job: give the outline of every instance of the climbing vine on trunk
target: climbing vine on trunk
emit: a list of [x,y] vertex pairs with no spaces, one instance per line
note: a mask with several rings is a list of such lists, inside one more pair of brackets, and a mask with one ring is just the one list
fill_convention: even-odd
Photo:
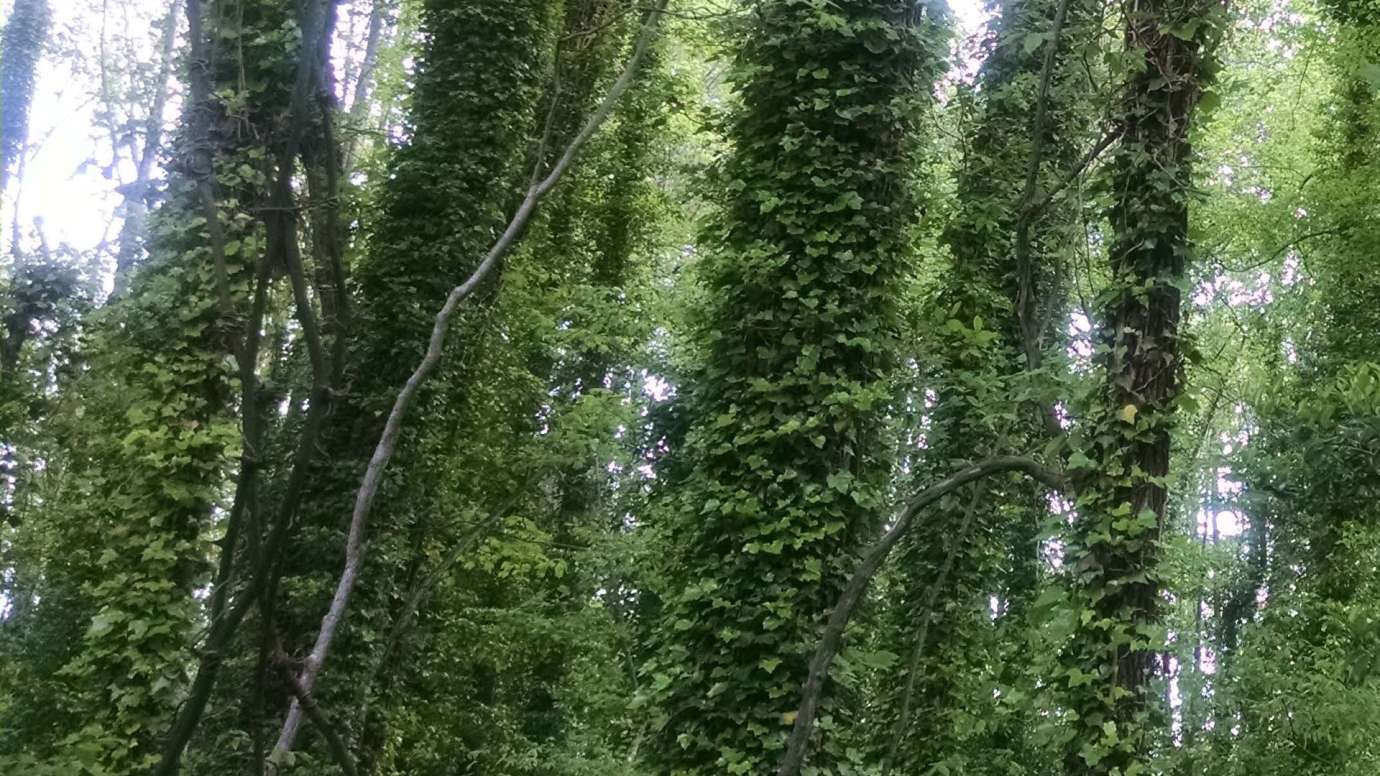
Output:
[[[651,700],[658,714],[655,759],[674,774],[761,774],[777,760],[787,731],[820,613],[839,589],[858,549],[880,524],[890,463],[880,436],[896,357],[897,291],[912,266],[906,238],[918,218],[908,194],[915,111],[927,98],[938,60],[936,42],[922,35],[920,9],[905,3],[863,0],[826,4],[797,0],[763,3],[747,22],[732,73],[737,102],[723,126],[731,147],[715,170],[723,208],[706,229],[706,254],[697,270],[705,307],[696,324],[695,346],[702,359],[688,385],[691,432],[682,453],[690,473],[666,494],[671,513],[662,529],[670,554],[667,578],[684,581],[685,588],[663,591],[660,647],[649,668]],[[814,761],[823,773],[846,767],[847,756],[824,742]]]
[[1181,390],[1184,359],[1190,348],[1181,341],[1183,290],[1192,253],[1188,230],[1192,154],[1189,135],[1198,100],[1214,72],[1213,47],[1224,26],[1225,13],[1218,4],[1201,0],[1158,0],[1125,7],[1126,81],[1118,116],[1122,135],[1108,165],[1105,182],[1110,228],[1110,283],[1101,296],[1096,360],[1103,377],[1085,433],[1087,451],[1071,458],[1070,466],[1086,476],[1080,486],[1074,529],[1066,560],[1073,578],[1076,625],[1063,676],[1075,731],[1066,756],[1067,773],[1130,776],[1148,772],[1150,748],[1160,710],[1152,685],[1165,635],[1161,621],[1161,574],[1157,564],[1165,520],[1172,423]]

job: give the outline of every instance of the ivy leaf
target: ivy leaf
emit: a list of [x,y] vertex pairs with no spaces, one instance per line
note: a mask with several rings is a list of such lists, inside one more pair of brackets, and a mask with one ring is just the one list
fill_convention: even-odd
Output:
[[1022,43],[1023,52],[1028,55],[1033,53],[1048,41],[1052,34],[1048,32],[1033,32],[1026,35]]
[[99,613],[92,618],[90,625],[85,635],[87,639],[99,637],[110,631],[115,623],[124,618],[120,613],[107,611]]
[[1081,451],[1076,451],[1069,457],[1066,468],[1073,469],[1090,470],[1096,468],[1096,464],[1091,458]]

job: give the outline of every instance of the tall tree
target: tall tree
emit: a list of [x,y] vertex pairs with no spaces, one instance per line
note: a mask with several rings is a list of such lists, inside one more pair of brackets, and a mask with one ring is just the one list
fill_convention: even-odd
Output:
[[[29,113],[36,81],[37,69],[48,34],[52,14],[46,0],[18,0],[0,32],[0,196],[6,192],[11,178],[20,174],[29,131]],[[4,299],[4,323],[0,335],[0,385],[11,381],[34,320],[41,315],[44,302],[42,292],[27,288],[23,248],[20,244],[21,230],[18,222],[12,225],[11,252],[14,261]],[[8,444],[9,440],[0,439],[0,443]]]
[[[157,60],[153,63],[154,77],[146,83],[143,68],[131,68],[129,95],[119,95],[111,77],[103,78],[101,93],[102,109],[111,143],[111,169],[123,177],[122,156],[127,151],[134,175],[120,184],[122,221],[116,252],[114,290],[117,295],[124,290],[142,254],[149,203],[155,199],[155,174],[159,153],[164,150],[164,115],[172,90],[180,12],[177,3],[170,3],[157,28]],[[117,107],[118,103],[135,104],[135,110],[126,112]],[[103,75],[110,64],[101,62]]]
[[[987,52],[974,91],[960,95],[960,128],[972,121],[971,136],[962,138],[955,203],[941,238],[948,252],[938,288],[929,300],[921,367],[933,401],[915,466],[918,482],[932,482],[970,461],[1005,452],[1038,449],[1046,436],[1060,434],[1047,415],[1050,379],[1035,376],[1058,343],[1066,312],[1067,283],[1082,203],[1068,195],[1067,180],[1081,173],[1080,148],[1091,142],[1094,157],[1102,142],[1084,135],[1097,125],[1098,104],[1080,59],[1100,23],[1100,4],[1073,0],[1003,2],[986,40]],[[885,762],[903,771],[942,764],[967,771],[982,766],[961,756],[950,725],[964,707],[963,682],[986,659],[983,632],[997,626],[1008,639],[1021,640],[1020,615],[1033,598],[1039,579],[1038,533],[1047,501],[1030,483],[991,481],[945,499],[900,545],[896,576],[897,644],[905,645],[904,678],[886,693]],[[1021,739],[1009,729],[992,740],[1014,758]],[[1005,681],[1021,683],[1018,653],[1006,658]],[[994,624],[989,598],[995,596],[1001,619]],[[994,718],[997,710],[984,708],[971,713]]]
[[1074,580],[1075,632],[1064,677],[1075,730],[1065,761],[1069,774],[1133,774],[1147,771],[1158,708],[1152,685],[1164,636],[1160,623],[1162,578],[1157,563],[1166,514],[1172,420],[1180,393],[1184,352],[1180,330],[1182,291],[1192,250],[1188,229],[1189,202],[1192,194],[1190,128],[1202,89],[1213,73],[1212,45],[1225,25],[1221,5],[1200,0],[1158,0],[1124,8],[1127,78],[1117,117],[1122,133],[1107,170],[1110,284],[1102,296],[1096,359],[1103,375],[1085,431],[1089,451],[1072,465],[1091,469],[1081,485],[1067,559]]
[[[779,757],[821,612],[831,603],[857,550],[879,526],[891,466],[881,436],[896,356],[897,292],[911,265],[906,239],[916,219],[908,184],[914,106],[928,96],[938,56],[917,32],[918,6],[886,0],[850,0],[831,4],[781,0],[759,6],[738,46],[732,77],[738,100],[724,128],[731,145],[717,170],[723,209],[705,234],[708,249],[697,270],[704,294],[695,343],[702,360],[686,386],[690,433],[677,466],[687,474],[667,495],[672,513],[661,527],[670,557],[664,575],[677,588],[663,591],[657,654],[646,668],[658,714],[654,761],[674,774],[763,774]],[[813,762],[827,773],[847,758],[825,741]]]

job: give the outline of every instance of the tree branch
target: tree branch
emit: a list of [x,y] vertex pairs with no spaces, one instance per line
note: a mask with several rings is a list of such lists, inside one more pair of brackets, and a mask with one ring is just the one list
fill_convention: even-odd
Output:
[[[311,651],[304,661],[299,680],[305,692],[311,692],[345,614],[364,560],[363,539],[367,521],[389,462],[396,448],[404,419],[416,394],[440,361],[450,320],[462,302],[472,294],[516,244],[540,202],[561,179],[583,147],[610,115],[619,99],[631,84],[668,0],[661,0],[646,16],[629,60],[602,102],[564,151],[547,175],[531,187],[504,231],[469,277],[451,290],[436,317],[425,355],[397,395],[358,489],[347,536],[344,567]],[[302,714],[299,702],[293,701],[273,752],[292,751]]]
[[333,759],[347,776],[357,776],[358,770],[354,759],[338,728],[329,718],[311,694],[303,688],[291,666],[291,660],[280,649],[273,658],[296,702],[300,704],[312,722],[327,740],[327,747]]
[[1054,198],[1081,176],[1101,155],[1112,144],[1122,136],[1122,126],[1110,127],[1057,185],[1028,204],[1026,210],[1031,220],[1039,216],[1053,202]]
[[871,580],[894,547],[909,530],[917,514],[927,506],[966,484],[993,474],[1010,471],[1019,471],[1053,488],[1062,489],[1065,485],[1064,475],[1039,463],[1032,458],[1017,456],[998,456],[973,464],[954,473],[915,496],[905,504],[892,527],[864,555],[831,612],[810,666],[794,723],[776,776],[798,776],[803,765],[825,682],[833,660],[840,650],[846,629]]
[[1283,244],[1265,259],[1245,266],[1232,266],[1223,261],[1217,262],[1225,269],[1232,272],[1245,272],[1252,271],[1273,263],[1289,252],[1308,240],[1319,237],[1337,235],[1347,231],[1347,227],[1340,226],[1321,229],[1302,234]]
[[[1034,267],[1030,255],[1030,230],[1033,217],[1030,206],[1036,197],[1040,167],[1042,163],[1048,107],[1048,95],[1069,0],[1060,0],[1053,22],[1051,36],[1044,53],[1031,139],[1031,149],[1020,207],[1017,217],[1015,244],[1015,258],[1018,280],[1016,311],[1028,368],[1034,370],[1039,369],[1042,359],[1040,336],[1036,312]],[[1053,406],[1042,402],[1040,412],[1047,433],[1056,439],[1062,431]]]

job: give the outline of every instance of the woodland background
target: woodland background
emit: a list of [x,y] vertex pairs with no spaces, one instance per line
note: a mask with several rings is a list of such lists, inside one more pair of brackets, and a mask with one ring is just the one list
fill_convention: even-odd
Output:
[[0,48],[0,772],[7,774],[339,774],[974,776],[1370,776],[1380,770],[1380,1],[1371,0],[1004,0],[985,7],[881,0],[5,0]]

